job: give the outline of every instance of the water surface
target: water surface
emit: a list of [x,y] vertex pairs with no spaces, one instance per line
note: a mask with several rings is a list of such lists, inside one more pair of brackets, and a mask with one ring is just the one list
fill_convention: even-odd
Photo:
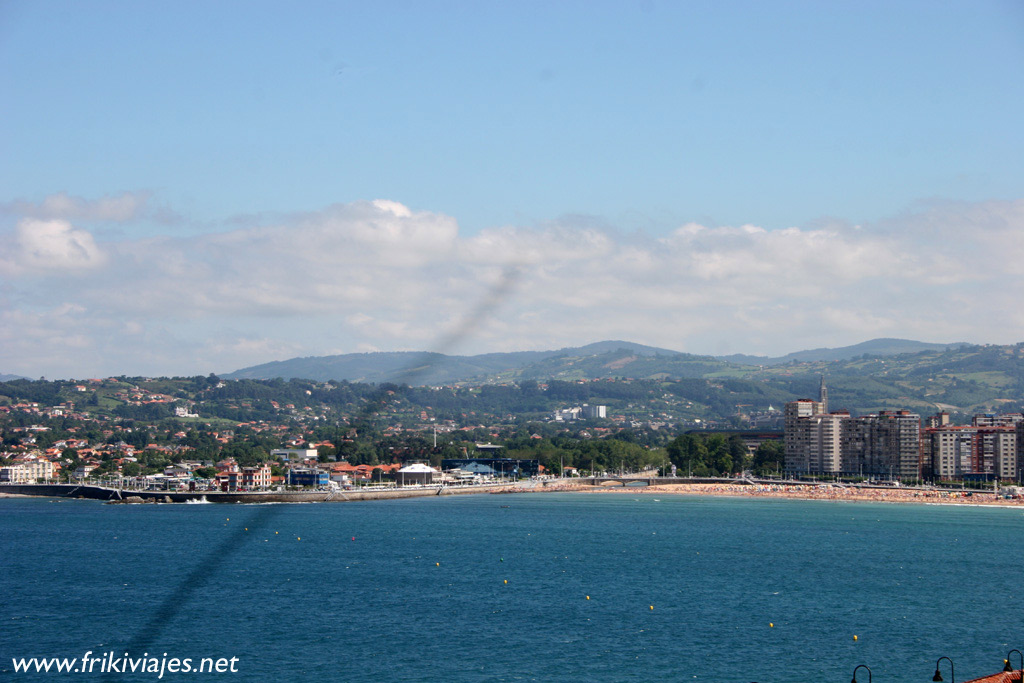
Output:
[[[848,681],[856,664],[869,664],[877,681],[929,681],[939,655],[954,659],[959,681],[996,672],[1010,648],[1024,649],[1021,557],[1024,514],[1019,509],[647,495],[555,493],[463,496],[309,505],[103,505],[88,500],[0,499],[0,559],[5,595],[0,608],[0,671],[17,679],[62,677],[12,675],[10,657],[61,656],[141,650],[181,657],[238,657],[240,673],[205,676],[250,681],[313,680],[364,681],[709,681],[717,683]],[[155,676],[118,675],[107,680],[156,680]],[[165,681],[196,677],[166,674]]]

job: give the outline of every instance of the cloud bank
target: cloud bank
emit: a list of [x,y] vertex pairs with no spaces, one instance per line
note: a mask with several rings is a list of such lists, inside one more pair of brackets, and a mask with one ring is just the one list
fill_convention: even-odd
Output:
[[146,195],[127,194],[93,202],[61,195],[0,207],[11,221],[0,233],[0,371],[30,376],[79,377],[126,373],[184,375],[226,372],[252,364],[298,356],[373,350],[429,350],[458,337],[454,354],[556,348],[606,339],[624,339],[694,353],[783,353],[804,348],[845,345],[884,335],[935,341],[1010,342],[1024,340],[1024,316],[1012,302],[1024,282],[1024,201],[932,203],[875,225],[853,226],[838,221],[772,231],[755,225],[727,226],[684,225],[664,236],[620,233],[591,221],[568,218],[535,227],[505,226],[465,236],[452,216],[410,208],[391,200],[362,201],[286,216],[273,223],[196,236],[119,237],[103,240],[89,225],[103,220],[130,223],[148,210]]

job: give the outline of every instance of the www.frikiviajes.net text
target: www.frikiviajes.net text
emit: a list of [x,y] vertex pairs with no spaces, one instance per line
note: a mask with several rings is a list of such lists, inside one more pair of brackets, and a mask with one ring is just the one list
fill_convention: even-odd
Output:
[[12,658],[14,672],[95,673],[115,674],[126,673],[155,673],[157,679],[162,679],[165,674],[190,673],[238,673],[237,665],[239,657],[224,658],[190,658],[170,657],[164,652],[159,658],[145,653],[140,657],[132,657],[127,653],[118,656],[112,650],[95,657],[93,651],[88,651],[80,658],[41,657],[23,658]]

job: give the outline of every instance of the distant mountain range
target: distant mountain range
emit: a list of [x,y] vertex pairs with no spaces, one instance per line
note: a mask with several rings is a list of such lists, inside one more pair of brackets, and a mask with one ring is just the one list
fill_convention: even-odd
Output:
[[[435,396],[461,397],[458,412],[470,412],[500,396],[544,396],[529,409],[536,412],[575,402],[617,406],[615,410],[649,419],[669,415],[672,419],[741,421],[743,414],[770,424],[785,402],[818,396],[822,376],[827,381],[830,408],[860,415],[881,410],[907,409],[925,417],[944,410],[963,422],[975,414],[1024,412],[1024,343],[1009,345],[934,344],[894,339],[879,339],[843,348],[802,351],[775,358],[748,356],[699,356],[622,341],[607,341],[580,347],[547,351],[456,356],[426,353],[379,353],[300,358],[261,365],[221,376],[242,381],[226,384],[221,390],[247,396],[286,396],[297,388],[274,380],[342,381],[419,386],[460,385],[473,391],[439,392]],[[7,388],[8,403],[23,398],[55,405],[61,400],[81,400],[72,385],[61,398],[55,393],[60,383],[28,382],[41,387],[12,386]],[[185,391],[168,380],[167,394]],[[155,387],[163,380],[132,378]],[[0,386],[0,404],[6,399]],[[194,392],[196,381],[186,383]],[[548,385],[539,393],[537,383]]]
[[796,361],[802,362],[838,361],[851,359],[864,355],[884,357],[926,351],[942,351],[970,345],[964,342],[947,344],[930,343],[890,338],[880,338],[850,346],[837,348],[822,348],[795,352],[779,357],[764,357],[739,354],[717,357],[721,360],[740,364],[774,366]]
[[306,357],[272,362],[238,370],[221,376],[226,379],[286,379],[297,378],[324,381],[330,380],[378,383],[383,382],[406,383],[412,385],[444,384],[474,381],[483,381],[492,376],[523,370],[557,357],[592,357],[622,349],[641,356],[680,355],[676,352],[628,342],[606,341],[575,348],[557,350],[483,354],[472,356],[455,356],[426,352],[388,352],[362,353],[317,357]]
[[606,377],[697,378],[720,373],[732,374],[746,366],[752,369],[790,364],[846,361],[861,357],[884,357],[925,352],[939,352],[969,346],[963,343],[938,344],[896,339],[876,339],[847,347],[801,351],[774,358],[738,354],[719,357],[695,355],[623,341],[604,341],[578,347],[547,351],[481,354],[473,356],[454,356],[425,352],[385,352],[297,358],[244,368],[221,376],[227,379],[300,379],[427,385],[556,378],[584,379]]

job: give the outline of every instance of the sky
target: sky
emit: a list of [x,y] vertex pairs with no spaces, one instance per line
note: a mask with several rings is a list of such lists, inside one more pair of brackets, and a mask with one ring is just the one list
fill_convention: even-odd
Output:
[[872,2],[698,1],[355,2],[0,0],[0,373],[53,378],[224,373],[272,360],[368,351],[431,350],[456,354],[555,349],[614,338],[690,353],[773,355],[889,337],[935,342],[1016,343],[1024,339],[1024,21],[1024,3],[1014,0]]

